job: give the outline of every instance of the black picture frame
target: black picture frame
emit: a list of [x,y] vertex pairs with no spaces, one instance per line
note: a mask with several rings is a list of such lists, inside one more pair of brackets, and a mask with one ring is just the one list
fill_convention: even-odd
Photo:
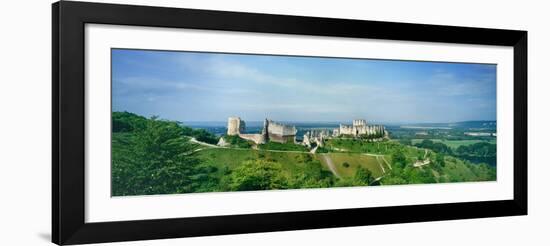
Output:
[[[57,244],[77,244],[215,235],[323,228],[462,219],[523,215],[527,215],[527,31],[505,30],[448,26],[292,16],[186,9],[63,1],[52,4],[52,196],[52,241]],[[305,35],[451,43],[493,45],[513,47],[514,97],[514,199],[507,200],[438,204],[308,211],[167,219],[89,223],[85,223],[85,136],[84,31],[86,23],[92,23],[156,27],[182,28]]]

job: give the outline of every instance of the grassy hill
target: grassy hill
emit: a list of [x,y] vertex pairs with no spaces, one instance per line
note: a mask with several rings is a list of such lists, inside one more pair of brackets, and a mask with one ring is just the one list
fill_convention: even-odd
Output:
[[287,185],[279,189],[292,188],[312,188],[329,187],[337,181],[334,176],[326,166],[322,165],[320,161],[312,154],[308,153],[280,152],[251,149],[212,148],[197,152],[192,155],[198,158],[205,165],[215,167],[216,171],[211,177],[219,180],[221,184],[219,188],[224,189],[225,183],[224,177],[232,174],[246,163],[250,161],[262,161],[279,167],[279,175],[286,181]]
[[[323,153],[312,154],[302,145],[269,143],[264,145],[256,145],[237,139],[230,141],[235,147],[223,148],[210,144],[217,140],[216,136],[202,130],[195,130],[178,123],[159,119],[154,117],[149,119],[127,112],[114,112],[113,117],[112,152],[112,196],[228,191],[343,187],[353,186],[411,184],[446,182],[490,181],[496,179],[496,168],[483,164],[474,164],[458,157],[440,153],[435,150],[406,145],[391,141],[372,142],[354,139],[330,139],[326,141]],[[376,178],[381,178],[379,182],[375,182]]]

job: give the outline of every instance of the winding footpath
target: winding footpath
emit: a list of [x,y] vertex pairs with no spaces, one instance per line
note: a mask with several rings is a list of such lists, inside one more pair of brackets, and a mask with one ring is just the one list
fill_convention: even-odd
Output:
[[189,141],[193,143],[214,148],[223,148],[221,147],[213,144],[205,143],[207,142],[198,141],[196,138],[192,137]]
[[[363,153],[363,155],[371,156],[376,157],[376,158],[378,162],[380,157],[385,164],[386,164],[390,171],[391,169],[392,171],[392,168],[390,164],[386,159],[384,155],[380,154]],[[381,168],[384,172],[385,173],[383,166],[382,165],[380,166]]]
[[385,169],[382,164],[379,158],[379,156],[376,156],[377,164],[378,162],[379,166],[381,169],[384,175],[386,173]]
[[337,178],[341,178],[341,177],[337,172],[334,164],[332,160],[329,155],[325,154],[320,154],[323,159],[324,159],[327,164],[327,165],[331,171]]

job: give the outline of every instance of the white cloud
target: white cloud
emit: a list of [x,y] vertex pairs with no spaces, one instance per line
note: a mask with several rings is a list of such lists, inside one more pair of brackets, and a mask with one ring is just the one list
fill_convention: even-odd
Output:
[[459,78],[453,73],[439,71],[431,77],[429,85],[433,87],[436,93],[443,96],[475,96],[484,95],[491,92],[495,88],[493,84],[497,82],[488,76],[479,76],[475,78]]

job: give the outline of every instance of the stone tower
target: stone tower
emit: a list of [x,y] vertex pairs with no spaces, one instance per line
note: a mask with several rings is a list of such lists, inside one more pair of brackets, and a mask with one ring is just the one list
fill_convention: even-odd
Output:
[[362,127],[367,126],[367,121],[363,119],[354,119],[352,125],[355,127]]
[[229,117],[228,120],[227,131],[227,135],[231,136],[238,135],[243,131],[245,130],[245,125],[244,121],[241,120],[240,117]]
[[262,131],[262,135],[264,143],[270,142],[269,141],[269,122],[267,118],[264,121],[264,123]]

